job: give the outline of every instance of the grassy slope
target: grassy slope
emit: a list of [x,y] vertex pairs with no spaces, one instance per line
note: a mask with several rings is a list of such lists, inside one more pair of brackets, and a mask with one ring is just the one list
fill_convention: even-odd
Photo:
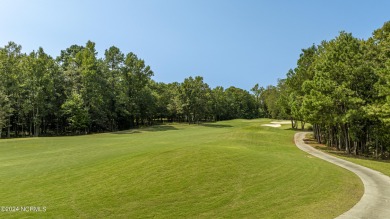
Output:
[[359,179],[348,171],[307,155],[296,148],[293,143],[293,131],[259,126],[270,120],[233,120],[204,126],[177,124],[132,131],[75,137],[68,137],[4,140],[0,140],[0,206],[47,206],[47,213],[8,213],[0,212],[0,216],[19,218],[31,215],[39,217],[126,218],[148,217],[169,218],[179,217],[192,218],[238,217],[275,218],[333,218],[351,207],[359,200],[362,193],[362,185]]
[[390,176],[390,162],[386,161],[388,162],[374,160],[364,159],[355,158],[351,157],[339,156],[340,158],[345,159],[350,161],[372,169],[381,172],[386,175]]
[[339,151],[335,151],[334,148],[329,148],[325,145],[316,143],[313,137],[313,135],[308,135],[309,138],[310,136],[311,141],[311,145],[318,149],[319,149],[343,159],[353,162],[360,165],[365,166],[374,170],[381,172],[386,175],[390,176],[390,162],[388,161],[383,161],[371,159],[360,157],[355,157],[352,155],[348,155],[343,152]]

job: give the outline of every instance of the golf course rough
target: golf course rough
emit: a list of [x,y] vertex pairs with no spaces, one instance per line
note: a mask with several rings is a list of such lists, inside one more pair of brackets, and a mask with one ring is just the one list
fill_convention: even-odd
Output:
[[363,192],[362,182],[353,173],[306,154],[295,147],[293,139],[294,133],[287,124],[277,128],[260,126],[272,122],[262,118],[261,120],[236,120],[198,125],[176,124],[161,125],[142,129],[92,135],[68,137],[6,139],[0,140],[0,206],[30,206],[45,207],[45,211],[15,212],[0,212],[0,217],[11,218],[33,217],[42,218],[227,218],[334,218],[351,208],[360,198]]

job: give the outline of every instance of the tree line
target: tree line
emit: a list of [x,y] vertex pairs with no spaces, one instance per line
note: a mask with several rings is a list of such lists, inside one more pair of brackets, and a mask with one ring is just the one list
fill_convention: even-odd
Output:
[[374,31],[372,36],[366,40],[356,38],[350,33],[342,32],[335,38],[302,50],[295,69],[289,69],[285,79],[280,79],[276,86],[261,87],[257,84],[249,92],[232,86],[226,89],[220,86],[211,88],[200,76],[185,78],[183,82],[163,83],[152,80],[153,72],[150,67],[133,53],[123,54],[118,47],[113,46],[105,50],[103,58],[98,58],[94,42],[88,41],[85,46],[73,45],[62,51],[58,57],[52,58],[41,48],[28,54],[22,53],[20,45],[10,42],[0,49],[0,136],[7,137],[78,134],[121,130],[166,121],[195,123],[242,118],[253,118],[264,117],[291,120],[292,128],[304,128],[306,123],[311,123],[317,141],[350,154],[370,156],[378,158],[389,158],[390,144],[390,49],[390,22],[386,22],[382,27]]
[[382,27],[374,31],[371,37],[366,40],[356,38],[350,33],[342,32],[334,39],[303,49],[297,62],[297,68],[289,70],[285,79],[279,80],[278,86],[271,86],[266,89],[274,90],[275,107],[269,106],[273,117],[278,118],[291,119],[293,128],[297,128],[301,124],[302,129],[306,122],[312,124],[315,137],[319,143],[323,143],[338,150],[342,150],[349,154],[369,156],[377,158],[389,158],[390,142],[390,22],[386,22]]
[[106,50],[102,58],[98,58],[94,42],[88,41],[85,46],[73,45],[62,51],[58,57],[52,58],[41,48],[28,54],[22,52],[21,46],[11,41],[0,49],[0,137],[40,136],[78,134],[121,130],[164,121],[196,123],[204,121],[214,121],[241,118],[254,118],[265,115],[260,95],[264,89],[256,85],[252,94],[245,90],[233,86],[226,89],[220,86],[212,88],[199,76],[186,78],[183,82],[165,83],[157,82],[151,79],[154,73],[148,65],[133,53],[123,54],[118,47],[113,46]]

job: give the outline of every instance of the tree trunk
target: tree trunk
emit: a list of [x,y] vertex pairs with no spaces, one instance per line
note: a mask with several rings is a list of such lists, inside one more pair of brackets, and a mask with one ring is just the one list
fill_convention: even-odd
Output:
[[59,135],[59,122],[57,117],[56,120],[56,135]]
[[329,128],[328,133],[328,138],[327,142],[329,147],[333,147],[333,132],[332,128]]
[[343,146],[342,148],[342,138],[341,134],[338,138],[338,146],[339,150],[342,150]]
[[11,117],[10,115],[8,119],[7,134],[7,138],[10,138],[10,133],[11,121]]
[[19,116],[17,116],[15,128],[15,137],[18,137],[19,135],[18,127],[20,123],[20,119]]
[[350,150],[349,137],[348,127],[345,123],[344,127],[344,131],[345,145],[345,150],[347,154],[350,154]]
[[321,145],[322,143],[322,136],[321,129],[320,125],[317,125],[318,132],[317,130],[318,136],[318,141]]
[[380,154],[382,159],[383,157],[383,144],[381,144],[381,153]]
[[337,133],[337,131],[336,126],[332,125],[331,128],[332,136],[332,140],[333,146],[335,146],[338,151]]
[[44,118],[42,118],[41,121],[42,126],[42,130],[41,130],[40,134],[46,134],[47,132],[47,127],[46,122]]
[[39,127],[38,123],[39,125],[38,119],[39,109],[37,108],[36,114],[33,119],[34,119],[34,136],[37,137],[39,136]]
[[376,136],[375,141],[375,158],[378,159],[378,141]]
[[30,117],[29,126],[29,135],[31,138],[32,134],[32,122]]
[[357,153],[358,149],[358,145],[357,141],[353,141],[353,153],[355,156],[359,153]]
[[339,151],[340,151],[340,146],[341,138],[337,136],[335,136],[336,149]]
[[34,125],[34,136],[37,137],[39,136],[39,126],[37,122],[35,122]]
[[320,143],[320,136],[319,138],[320,135],[319,130],[319,126],[320,125],[316,124],[314,126],[314,133],[316,141]]

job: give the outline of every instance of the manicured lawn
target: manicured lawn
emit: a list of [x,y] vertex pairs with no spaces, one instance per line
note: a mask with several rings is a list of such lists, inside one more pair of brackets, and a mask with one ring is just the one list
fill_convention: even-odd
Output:
[[383,173],[384,174],[390,176],[390,162],[386,161],[380,161],[367,159],[353,158],[353,157],[337,156],[339,157],[347,160],[361,165]]
[[[371,158],[355,157],[352,155],[347,155],[340,151],[335,151],[335,150],[324,145],[317,144],[317,143],[310,144],[317,148],[340,158],[343,159],[350,161],[355,163],[378,171],[386,175],[390,176],[390,161],[388,160],[380,161],[382,160],[375,160]],[[312,135],[308,135],[312,140],[313,141]]]
[[200,125],[173,124],[120,132],[83,136],[0,140],[0,206],[46,206],[46,212],[0,212],[0,217],[20,218],[29,216],[55,218],[243,218],[333,218],[352,207],[361,197],[363,190],[362,184],[358,177],[348,171],[308,155],[296,148],[293,142],[294,131],[287,130],[288,125],[281,128],[264,127],[260,125],[271,120],[234,120],[230,121]]

